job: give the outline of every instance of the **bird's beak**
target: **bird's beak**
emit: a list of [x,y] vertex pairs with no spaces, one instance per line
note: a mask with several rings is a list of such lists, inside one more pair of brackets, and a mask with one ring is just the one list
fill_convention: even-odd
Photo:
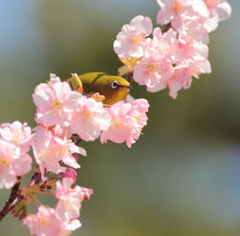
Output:
[[132,86],[128,85],[122,85],[119,87],[124,88],[133,89]]

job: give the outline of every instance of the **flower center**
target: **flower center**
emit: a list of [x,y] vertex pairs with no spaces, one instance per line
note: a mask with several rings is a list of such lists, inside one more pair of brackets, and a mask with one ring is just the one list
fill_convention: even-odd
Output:
[[173,7],[174,12],[177,14],[179,14],[181,11],[183,7],[182,3],[178,2],[180,1],[175,1]]
[[45,160],[49,159],[50,155],[52,154],[50,150],[45,150],[47,151],[42,152],[39,157],[39,158],[41,161],[45,161]]
[[152,64],[149,64],[145,66],[145,70],[149,73],[154,73],[155,72],[155,68],[158,66],[154,63],[150,63]]
[[20,143],[21,139],[20,135],[21,134],[17,133],[13,136],[12,142],[13,144],[18,145]]
[[198,79],[200,77],[198,75],[201,73],[200,68],[198,66],[194,66],[193,68],[192,66],[191,72],[192,76],[193,76]]
[[86,110],[86,111],[83,112],[83,118],[86,120],[90,118],[91,117],[91,113],[90,112]]
[[57,110],[61,109],[63,105],[63,103],[59,100],[55,100],[53,104],[52,105],[53,108]]
[[118,118],[113,118],[112,121],[112,129],[117,133],[121,133],[122,130],[123,132],[126,128],[126,126],[125,122]]
[[10,165],[10,161],[7,157],[3,156],[0,160],[0,168],[3,169],[8,169]]
[[44,226],[48,224],[48,220],[45,216],[41,216],[38,222],[39,225]]
[[139,45],[141,43],[142,39],[143,38],[137,35],[136,35],[132,37],[130,41],[131,43],[131,44],[135,45]]
[[162,41],[158,44],[157,48],[160,49],[163,54],[165,54],[169,53],[169,44],[166,42]]

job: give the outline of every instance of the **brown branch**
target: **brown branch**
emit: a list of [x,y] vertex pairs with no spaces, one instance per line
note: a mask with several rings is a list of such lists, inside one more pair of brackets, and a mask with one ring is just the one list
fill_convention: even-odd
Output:
[[78,146],[79,144],[82,140],[79,136],[78,134],[72,134],[71,138],[70,138],[75,145]]
[[[14,209],[17,205],[24,197],[25,196],[21,195],[21,191],[19,190],[19,186],[21,182],[21,177],[22,176],[18,177],[17,181],[13,187],[11,191],[11,192],[10,196],[5,205],[1,210],[0,208],[0,222],[10,211]],[[39,183],[41,180],[41,173],[38,173],[31,181],[28,185],[32,186]],[[47,173],[46,174],[47,176]]]
[[5,215],[9,213],[23,198],[22,194],[21,196],[20,193],[19,188],[21,181],[22,177],[20,176],[18,176],[15,184],[12,188],[11,191],[10,196],[5,205],[1,210],[0,208],[0,222],[5,216]]
[[[21,190],[19,190],[19,188],[21,181],[22,177],[20,176],[16,178],[18,179],[17,180],[14,186],[12,187],[9,199],[6,201],[5,206],[1,209],[0,210],[0,223],[4,217],[17,206],[17,204],[23,200],[24,196],[22,195],[21,194]],[[28,185],[31,186],[33,186],[37,184],[41,181],[41,173],[37,172],[34,172],[30,182]],[[77,134],[73,134],[71,138],[75,145],[79,145],[79,143],[83,140]],[[46,172],[45,175],[46,177],[48,174],[48,172]]]
[[168,31],[172,26],[171,27],[171,23],[168,23],[165,28],[165,29],[162,30],[162,33],[164,33]]

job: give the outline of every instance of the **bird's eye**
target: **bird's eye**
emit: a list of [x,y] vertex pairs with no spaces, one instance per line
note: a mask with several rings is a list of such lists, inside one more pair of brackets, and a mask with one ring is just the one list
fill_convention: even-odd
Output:
[[112,89],[117,89],[119,85],[117,81],[112,81],[111,84]]

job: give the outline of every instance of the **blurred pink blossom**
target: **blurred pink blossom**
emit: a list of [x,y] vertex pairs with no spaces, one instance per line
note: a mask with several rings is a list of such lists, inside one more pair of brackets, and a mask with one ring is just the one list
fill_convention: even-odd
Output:
[[31,170],[31,165],[32,161],[31,157],[27,154],[23,153],[20,148],[11,143],[1,140],[0,141],[0,188],[5,188],[9,189],[13,187],[17,180],[17,176],[21,176],[27,173]]
[[77,218],[81,215],[80,214],[81,203],[84,197],[83,189],[79,186],[75,186],[72,190],[71,186],[73,183],[73,179],[68,177],[66,177],[62,179],[62,183],[59,181],[57,181],[56,186],[56,198],[59,199],[59,200],[56,206],[56,212],[63,218],[67,220],[71,220],[72,219]]
[[23,225],[26,225],[29,229],[29,233],[31,234],[35,234],[39,236],[62,236],[69,235],[71,231],[73,231],[80,227],[81,227],[81,225],[80,221],[75,219],[73,220],[67,221],[59,216],[53,208],[42,206],[40,206],[37,213],[35,214],[28,215],[23,221]]
[[32,135],[31,134],[31,128],[26,124],[28,123],[23,123],[23,124],[18,121],[14,121],[12,124],[8,123],[5,123],[1,124],[0,129],[1,138],[4,140],[9,142],[21,148],[22,151],[27,152],[28,152],[30,148]]

